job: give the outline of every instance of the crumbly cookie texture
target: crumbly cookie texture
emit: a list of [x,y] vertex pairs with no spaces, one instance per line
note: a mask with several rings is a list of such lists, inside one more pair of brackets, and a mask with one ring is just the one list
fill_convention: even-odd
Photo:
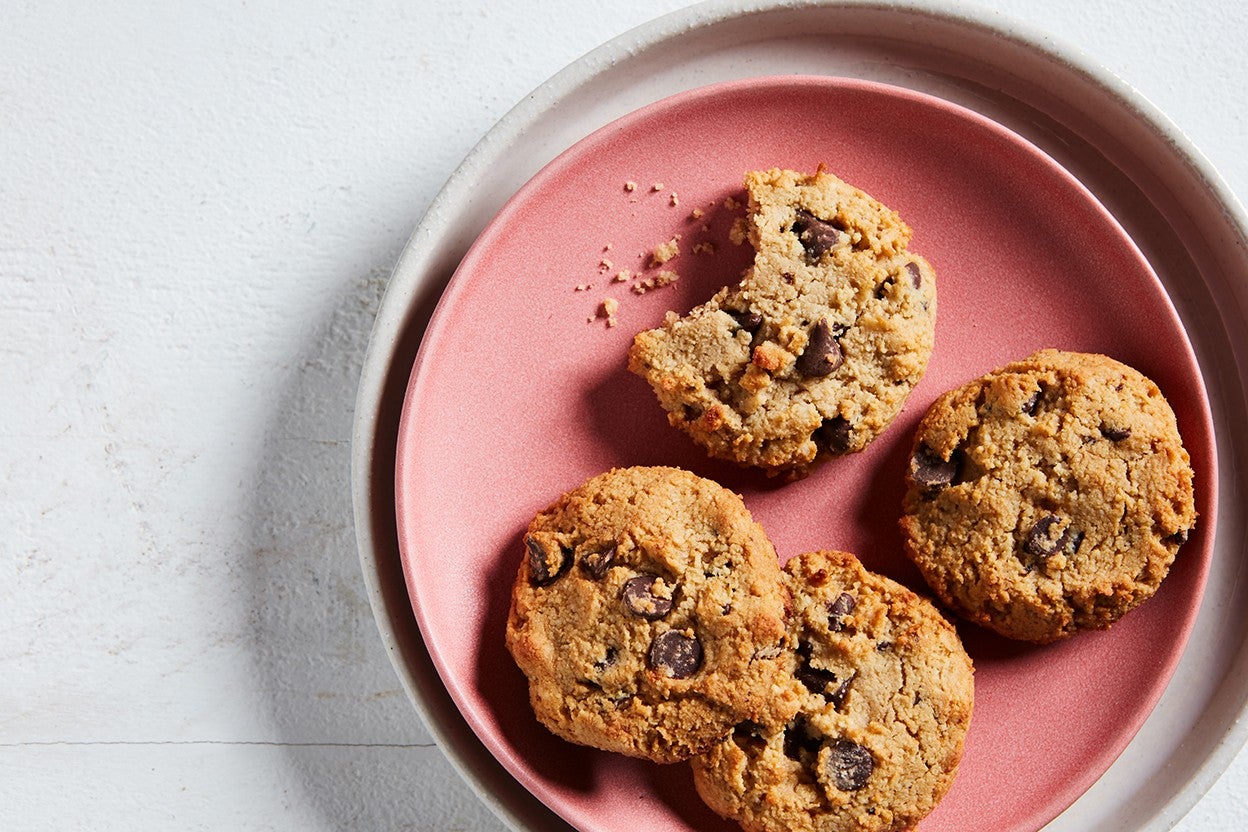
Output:
[[795,603],[786,653],[788,672],[801,691],[801,707],[789,721],[739,723],[731,736],[692,761],[696,790],[721,815],[737,820],[748,832],[876,832],[908,829],[932,811],[953,783],[970,722],[974,697],[972,664],[955,631],[932,604],[888,578],[867,571],[852,554],[819,551],[791,559],[784,569]]
[[1171,408],[1155,384],[1133,368],[1101,355],[1044,350],[940,396],[918,426],[907,476],[908,490],[900,523],[906,550],[935,592],[956,612],[1007,637],[1041,643],[1056,641],[1084,629],[1103,629],[1154,594],[1195,524],[1193,472]]
[[803,472],[818,458],[860,451],[890,424],[927,368],[933,344],[936,304],[935,276],[930,264],[907,249],[911,231],[894,211],[822,169],[812,176],[779,169],[748,173],[744,181],[750,197],[748,234],[757,254],[740,285],[725,288],[683,317],[671,315],[662,327],[638,333],[629,354],[629,369],[649,381],[673,426],[682,429],[714,457],[775,471]]
[[775,715],[786,719],[797,707],[796,693],[783,685],[782,656],[787,598],[774,548],[736,493],[675,467],[637,467],[610,471],[569,492],[532,521],[525,538],[506,631],[506,644],[529,681],[530,700],[538,719],[554,733],[573,742],[665,763],[683,760],[722,739],[739,721]]

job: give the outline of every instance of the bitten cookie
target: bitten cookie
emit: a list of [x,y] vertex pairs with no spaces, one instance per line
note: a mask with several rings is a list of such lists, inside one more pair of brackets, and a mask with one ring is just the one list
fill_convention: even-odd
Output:
[[873,832],[908,829],[931,812],[952,785],[962,753],[973,707],[973,668],[954,629],[930,603],[892,580],[865,570],[853,555],[837,552],[816,552],[792,558],[784,568],[795,604],[786,654],[789,674],[801,690],[801,710],[789,721],[739,723],[731,737],[692,761],[696,789],[717,813],[736,820],[749,832]]
[[890,424],[927,368],[933,344],[936,303],[935,275],[929,263],[906,249],[912,232],[894,211],[822,169],[809,176],[781,169],[746,174],[745,181],[750,200],[749,238],[756,251],[754,263],[738,286],[725,288],[681,319],[672,314],[662,327],[637,334],[629,355],[629,369],[649,381],[673,426],[682,429],[714,457],[775,471],[802,471],[818,458],[860,451]]
[[735,723],[772,713],[791,714],[797,703],[792,692],[779,688],[786,599],[774,548],[737,495],[710,481],[675,468],[635,467],[599,475],[567,494],[533,520],[524,539],[525,550],[514,587],[506,635],[507,646],[529,681],[530,699],[537,718],[554,733],[574,742],[661,762],[679,761],[702,751],[730,732]]
[[957,613],[1011,638],[1043,643],[1067,637],[1080,629],[1105,628],[1155,593],[1194,525],[1193,473],[1170,407],[1155,384],[1135,370],[1106,356],[1044,350],[940,396],[920,423],[914,443],[901,526],[906,550],[935,592]]

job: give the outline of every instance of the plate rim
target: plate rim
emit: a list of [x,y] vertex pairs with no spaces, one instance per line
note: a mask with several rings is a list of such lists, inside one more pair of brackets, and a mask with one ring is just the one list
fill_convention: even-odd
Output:
[[[470,189],[475,176],[551,105],[575,91],[626,53],[648,50],[679,38],[684,34],[750,14],[832,8],[868,9],[897,15],[923,17],[1000,37],[1085,79],[1120,105],[1125,105],[1147,131],[1166,142],[1172,156],[1198,178],[1198,185],[1222,207],[1238,248],[1244,249],[1248,226],[1243,206],[1210,164],[1171,120],[1115,74],[1040,30],[1011,20],[999,12],[971,7],[958,2],[919,3],[846,0],[827,2],[712,0],[706,3],[669,13],[611,39],[548,79],[508,112],[471,150],[430,206],[400,256],[376,318],[362,370],[353,429],[352,484],[357,542],[366,586],[380,632],[405,690],[448,757],[490,807],[512,828],[523,828],[524,812],[502,802],[477,775],[457,737],[438,724],[430,692],[422,689],[413,675],[390,620],[379,562],[381,554],[369,519],[374,507],[376,442],[382,389],[392,368],[389,352],[410,318],[417,294],[429,295],[430,246],[455,205],[471,203]],[[1177,790],[1154,818],[1168,828],[1188,811],[1222,773],[1248,737],[1248,725],[1241,721],[1219,739],[1191,779]]]

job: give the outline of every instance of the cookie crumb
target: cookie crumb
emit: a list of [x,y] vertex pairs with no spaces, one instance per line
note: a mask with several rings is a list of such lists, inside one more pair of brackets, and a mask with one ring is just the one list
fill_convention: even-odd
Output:
[[678,193],[672,192],[669,197],[669,204],[671,207],[675,207],[679,205]]
[[672,270],[661,270],[655,279],[655,287],[660,288],[678,280],[680,276],[678,273]]
[[613,265],[612,261],[606,258],[602,258],[598,264],[598,268],[603,271],[608,271],[612,269]]
[[661,182],[655,182],[651,187],[651,192],[658,192],[664,190],[664,184]]
[[606,324],[608,328],[616,326],[617,320],[615,316],[619,306],[619,301],[613,298],[606,298],[602,300],[599,310],[598,317],[602,318],[606,317]]
[[742,203],[730,195],[729,197],[725,198],[722,204],[725,209],[732,210],[737,210],[742,207]]
[[654,248],[650,254],[651,263],[656,266],[664,264],[679,254],[679,235],[676,235],[667,242],[659,245]]
[[612,250],[613,246],[614,245],[610,242],[609,242],[604,245],[603,250],[604,252]]
[[578,284],[578,285],[574,287],[574,291],[577,292],[587,291],[593,288],[593,284],[589,283]]
[[661,270],[657,275],[640,281],[632,286],[631,289],[635,294],[642,295],[651,290],[664,287],[678,280],[680,276],[677,272],[670,270]]
[[729,237],[732,243],[736,245],[741,245],[745,243],[748,238],[748,227],[745,218],[739,217],[734,222],[729,233]]
[[705,214],[702,208],[696,207],[690,212],[690,220],[696,220],[701,219]]
[[637,182],[630,180],[625,182],[623,187],[626,192],[631,192],[635,191],[637,187]]
[[692,248],[693,253],[700,253],[713,254],[715,251],[715,246],[713,242],[709,241],[705,241],[700,243],[695,244]]
[[623,269],[618,272],[613,279],[613,282],[620,283],[626,282],[631,279],[632,275],[631,271],[627,269]]

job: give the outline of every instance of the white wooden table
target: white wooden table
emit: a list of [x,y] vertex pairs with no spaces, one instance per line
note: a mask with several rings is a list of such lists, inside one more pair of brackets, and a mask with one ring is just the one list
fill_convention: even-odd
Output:
[[[441,185],[478,138],[528,91],[576,57],[635,24],[684,5],[678,0],[605,4],[573,2],[274,2],[79,4],[0,2],[0,564],[0,829],[498,830],[502,827],[443,758],[397,685],[364,596],[349,510],[349,438],[356,381],[374,313],[398,251]],[[1171,115],[1243,198],[1248,196],[1248,7],[1239,0],[1158,3],[1004,0],[995,6],[1097,57]],[[1178,827],[1186,832],[1248,829],[1248,751]]]

